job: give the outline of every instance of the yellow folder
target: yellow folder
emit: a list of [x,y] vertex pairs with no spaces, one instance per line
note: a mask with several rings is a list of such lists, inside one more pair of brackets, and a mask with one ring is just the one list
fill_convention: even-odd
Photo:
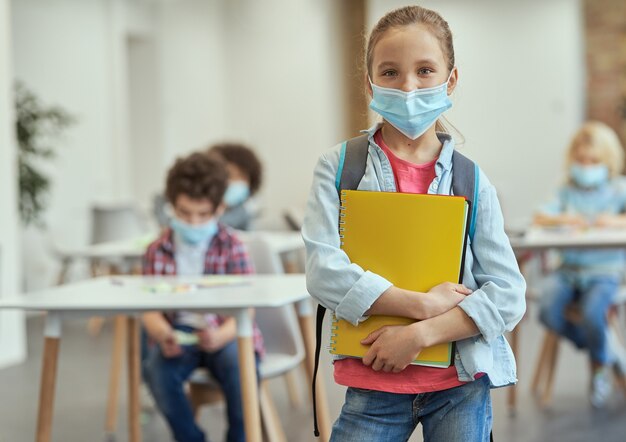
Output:
[[[340,226],[341,246],[352,262],[363,268],[384,277],[400,288],[421,292],[426,292],[442,282],[461,282],[468,225],[469,204],[464,197],[432,195],[342,190],[341,195]],[[363,357],[369,348],[360,343],[368,334],[384,325],[404,325],[412,323],[414,319],[386,316],[373,316],[356,326],[332,316],[330,353],[344,356]],[[452,362],[452,343],[425,348],[416,358],[414,364],[438,367],[448,367]]]

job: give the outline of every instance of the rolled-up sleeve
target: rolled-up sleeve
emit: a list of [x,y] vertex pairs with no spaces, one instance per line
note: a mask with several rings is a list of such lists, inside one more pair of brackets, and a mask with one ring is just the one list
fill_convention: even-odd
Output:
[[334,311],[338,318],[344,319],[355,325],[365,318],[364,314],[382,293],[393,285],[387,279],[365,270],[356,264],[352,263],[340,247],[338,224],[340,204],[335,184],[335,180],[338,160],[338,147],[327,155],[333,156],[335,166],[324,154],[319,159],[314,172],[313,181],[307,205],[302,232],[307,254],[306,265],[306,278],[308,291],[320,304]]
[[511,331],[522,318],[526,308],[525,298],[526,284],[519,268],[508,238],[504,230],[503,217],[495,189],[481,172],[481,180],[484,184],[479,194],[478,209],[473,242],[471,247],[473,255],[472,273],[478,287],[473,293],[465,298],[458,306],[474,321],[482,336],[487,342],[491,342],[506,331]]

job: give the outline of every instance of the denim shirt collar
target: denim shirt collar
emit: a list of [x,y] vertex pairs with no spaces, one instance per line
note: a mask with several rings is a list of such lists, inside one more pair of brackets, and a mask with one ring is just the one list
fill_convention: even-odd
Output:
[[[454,151],[455,145],[454,139],[449,134],[441,132],[437,132],[437,137],[443,145],[436,163],[436,173],[439,177],[443,171],[450,171],[452,168],[452,155]],[[375,146],[383,155],[385,155],[381,148],[376,143],[374,140],[374,135],[382,126],[383,122],[378,122],[368,129],[360,131],[363,133],[367,133],[369,141],[371,146]]]

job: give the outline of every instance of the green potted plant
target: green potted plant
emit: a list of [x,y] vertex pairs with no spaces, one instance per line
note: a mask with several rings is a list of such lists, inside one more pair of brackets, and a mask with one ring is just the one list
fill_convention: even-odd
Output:
[[50,106],[42,104],[38,98],[22,84],[18,82],[15,88],[16,110],[16,133],[18,144],[19,200],[19,210],[22,223],[26,226],[33,224],[40,226],[44,224],[42,216],[47,205],[51,184],[49,176],[45,173],[45,162],[55,157],[55,150],[54,143],[68,126],[75,122],[74,118],[63,109],[57,106]]

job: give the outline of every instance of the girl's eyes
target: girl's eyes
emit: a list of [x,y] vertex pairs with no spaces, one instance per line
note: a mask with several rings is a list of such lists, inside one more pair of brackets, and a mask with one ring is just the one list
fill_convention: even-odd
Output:
[[[435,71],[429,68],[421,68],[417,70],[418,75],[427,75],[431,74]],[[397,71],[393,70],[387,70],[382,73],[383,78],[384,77],[394,77],[398,75]]]

